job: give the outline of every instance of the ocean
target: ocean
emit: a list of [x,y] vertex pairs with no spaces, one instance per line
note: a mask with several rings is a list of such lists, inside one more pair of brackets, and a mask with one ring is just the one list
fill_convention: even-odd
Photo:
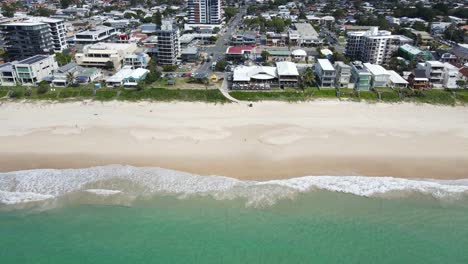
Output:
[[201,176],[159,168],[142,168],[118,165],[82,169],[56,170],[35,170],[0,173],[0,263],[249,263],[468,263],[468,180],[411,180],[388,177],[335,176],[303,177],[265,182],[245,181],[219,176]]

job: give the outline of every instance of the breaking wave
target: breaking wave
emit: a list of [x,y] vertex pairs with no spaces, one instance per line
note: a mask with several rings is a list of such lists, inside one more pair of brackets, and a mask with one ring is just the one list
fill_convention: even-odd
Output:
[[323,190],[346,193],[368,197],[376,196],[396,192],[413,192],[431,195],[436,198],[451,197],[456,197],[468,195],[468,179],[458,180],[439,180],[423,179],[419,180],[388,177],[345,176],[307,176],[282,180],[260,181],[244,181],[232,178],[219,176],[202,176],[171,170],[153,167],[136,167],[121,165],[111,165],[79,169],[44,169],[28,170],[4,173],[0,173],[0,204],[17,204],[50,200],[71,194],[84,193],[101,197],[124,196],[134,199],[140,197],[148,197],[156,194],[173,195],[183,198],[194,196],[208,196],[218,200],[244,198],[247,206],[269,206],[281,199],[292,199],[298,194],[317,190]]

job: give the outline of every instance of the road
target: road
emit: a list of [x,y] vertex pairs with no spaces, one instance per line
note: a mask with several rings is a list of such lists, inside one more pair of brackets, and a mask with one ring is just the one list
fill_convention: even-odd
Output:
[[223,58],[227,47],[226,43],[228,43],[229,39],[232,35],[232,34],[236,32],[236,28],[241,21],[246,12],[246,7],[244,6],[240,8],[240,9],[236,16],[235,16],[229,21],[225,27],[221,32],[218,39],[214,45],[206,48],[206,52],[210,55],[213,54],[211,62],[205,62],[197,68],[197,73],[206,74],[212,73],[211,66],[213,62]]

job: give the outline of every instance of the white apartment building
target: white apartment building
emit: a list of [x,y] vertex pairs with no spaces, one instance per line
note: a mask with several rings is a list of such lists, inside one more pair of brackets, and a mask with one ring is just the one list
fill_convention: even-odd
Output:
[[122,62],[125,56],[135,53],[137,49],[137,45],[134,43],[123,44],[119,43],[99,43],[87,45],[83,48],[83,52],[75,54],[76,63],[81,66],[90,67],[105,67],[110,60],[113,64],[115,69],[120,69],[122,65]]
[[115,28],[104,26],[98,26],[96,28],[80,32],[75,34],[73,39],[75,44],[92,44],[100,42],[107,40],[118,33]]
[[392,35],[390,31],[380,30],[379,32],[378,27],[373,27],[367,31],[363,31],[347,32],[347,41],[345,55],[352,60],[358,60],[364,62],[369,62],[375,64],[386,64],[393,55],[395,51],[397,51],[399,47],[404,44],[409,44],[413,43],[413,40],[407,37],[400,35]]
[[218,25],[223,22],[222,11],[222,5],[221,0],[188,0],[188,24],[214,24]]
[[315,67],[315,73],[317,77],[317,82],[320,87],[335,87],[336,70],[328,59],[318,59],[316,64]]
[[349,88],[351,75],[351,66],[348,65],[341,61],[337,61],[334,65],[336,72],[335,86],[341,88]]
[[16,61],[9,63],[4,64],[0,66],[0,86],[13,86],[18,84],[29,86],[35,85],[41,81],[46,77],[52,74],[52,72],[58,68],[58,64],[55,60],[55,55],[37,55],[20,61]]

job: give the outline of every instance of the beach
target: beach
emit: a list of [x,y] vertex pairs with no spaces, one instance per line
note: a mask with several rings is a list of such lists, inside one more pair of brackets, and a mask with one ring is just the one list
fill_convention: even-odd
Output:
[[269,102],[255,103],[253,107],[237,104],[124,102],[80,101],[60,103],[44,102],[3,102],[0,106],[0,171],[4,172],[28,169],[51,168],[79,168],[113,164],[158,167],[204,175],[220,175],[245,180],[273,180],[312,175],[338,175],[388,176],[404,178],[467,179],[468,163],[468,108],[404,103],[400,104],[375,104],[335,101],[319,101],[299,103]]

